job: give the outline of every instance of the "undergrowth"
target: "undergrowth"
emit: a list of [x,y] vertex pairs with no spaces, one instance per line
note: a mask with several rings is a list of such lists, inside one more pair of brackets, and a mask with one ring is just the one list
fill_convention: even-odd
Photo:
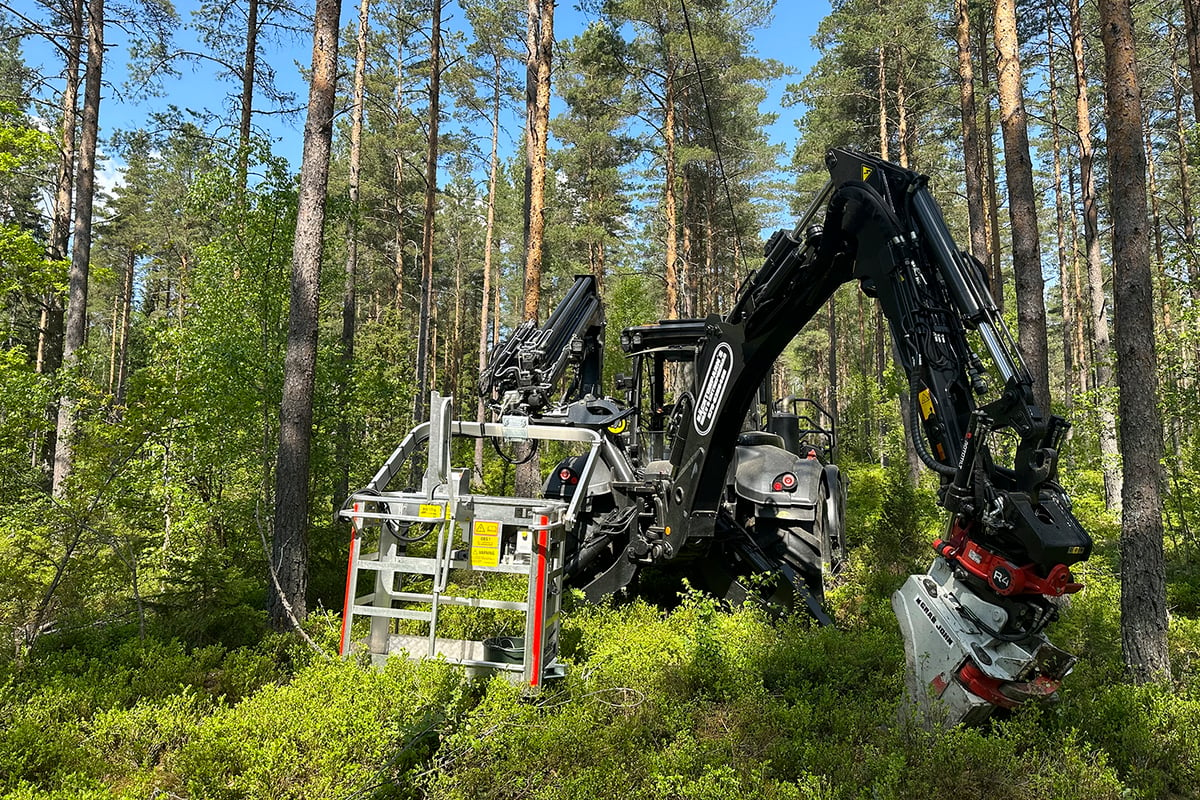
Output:
[[[669,612],[642,601],[600,606],[575,605],[564,617],[561,638],[568,676],[530,697],[503,679],[472,679],[444,663],[391,659],[383,669],[316,653],[293,637],[259,633],[257,642],[190,646],[172,635],[178,628],[152,626],[143,641],[135,628],[102,628],[45,638],[23,661],[0,664],[0,796],[23,798],[425,798],[436,800],[596,798],[675,798],[692,800],[974,797],[1005,798],[1177,798],[1200,796],[1200,623],[1191,604],[1176,610],[1171,629],[1174,683],[1134,687],[1121,668],[1115,524],[1085,502],[1079,511],[1097,539],[1097,555],[1079,571],[1087,585],[1050,633],[1057,643],[1081,657],[1055,706],[1022,709],[975,729],[924,731],[901,716],[903,649],[887,600],[909,571],[928,563],[927,542],[940,524],[928,492],[906,485],[898,470],[854,470],[850,523],[851,562],[827,594],[838,628],[817,628],[801,616],[776,619],[757,607],[731,608],[689,589]],[[338,622],[332,615],[314,615],[309,631],[328,655],[336,648]],[[1196,596],[1191,574],[1172,552],[1172,597]]]

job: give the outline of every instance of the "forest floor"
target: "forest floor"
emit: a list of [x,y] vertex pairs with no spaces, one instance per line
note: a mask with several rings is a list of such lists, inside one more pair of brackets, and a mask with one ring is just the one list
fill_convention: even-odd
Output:
[[1056,644],[1081,657],[1054,705],[998,716],[981,728],[926,731],[902,717],[903,648],[888,598],[907,573],[929,563],[928,539],[939,519],[930,499],[877,468],[854,469],[850,514],[851,564],[827,596],[838,627],[817,628],[801,617],[774,619],[756,607],[731,608],[686,587],[671,610],[638,601],[597,607],[575,602],[564,616],[561,640],[568,676],[530,698],[503,679],[471,679],[445,663],[391,659],[383,670],[335,657],[338,616],[314,613],[307,628],[326,653],[316,653],[293,636],[266,633],[261,613],[250,608],[224,609],[226,624],[205,641],[180,637],[168,620],[152,621],[143,639],[134,625],[108,626],[47,636],[20,662],[0,663],[0,797],[57,798],[667,798],[698,800],[833,798],[1200,798],[1200,578],[1183,543],[1169,553],[1173,682],[1134,687],[1122,673],[1116,571],[1117,527],[1085,492],[1076,509],[1097,540],[1096,555],[1077,572],[1087,586],[1049,633]]

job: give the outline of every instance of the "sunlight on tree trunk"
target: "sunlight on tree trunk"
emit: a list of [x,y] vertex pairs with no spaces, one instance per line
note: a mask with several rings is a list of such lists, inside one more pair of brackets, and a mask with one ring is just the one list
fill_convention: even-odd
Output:
[[274,528],[269,567],[270,575],[268,610],[272,626],[279,631],[296,627],[307,617],[308,551],[307,539],[309,472],[319,313],[319,282],[336,87],[340,3],[336,0],[318,0],[314,22],[311,84],[304,138],[295,239],[293,246],[290,303],[276,474]]

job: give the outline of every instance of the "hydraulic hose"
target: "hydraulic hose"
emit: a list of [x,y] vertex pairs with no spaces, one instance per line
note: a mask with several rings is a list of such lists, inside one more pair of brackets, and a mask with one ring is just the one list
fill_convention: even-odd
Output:
[[922,422],[919,412],[918,394],[920,389],[919,379],[915,373],[909,380],[911,436],[912,443],[921,461],[929,468],[940,475],[952,477],[958,473],[956,467],[942,463],[933,457],[921,433]]

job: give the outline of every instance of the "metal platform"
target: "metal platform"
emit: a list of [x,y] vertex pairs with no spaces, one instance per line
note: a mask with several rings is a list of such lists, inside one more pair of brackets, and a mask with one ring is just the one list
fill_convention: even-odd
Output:
[[[449,420],[450,398],[433,394],[430,421],[412,431],[367,487],[351,496],[339,516],[351,522],[352,529],[340,650],[343,655],[364,649],[377,664],[398,653],[411,658],[440,658],[469,668],[502,671],[532,687],[564,672],[558,654],[567,525],[574,522],[579,494],[569,503],[549,499],[487,496],[467,492],[469,471],[450,467],[450,440],[454,436],[557,440],[590,445],[585,471],[592,471],[602,439],[594,431],[569,427],[466,423]],[[510,611],[523,613],[523,663],[487,658],[483,642],[440,635],[441,612],[448,607]],[[469,577],[469,573],[503,573],[525,577],[525,599],[507,600],[485,597],[486,591],[472,592],[456,584],[478,585],[478,580],[451,581],[451,577]],[[429,459],[420,491],[390,492],[385,488],[417,449],[428,440]],[[369,633],[361,643],[351,642],[355,617],[370,619]],[[362,553],[366,529],[377,529],[379,545],[375,552]],[[373,572],[373,591],[359,596],[360,575]],[[398,619],[425,630],[422,634],[394,630]]]

